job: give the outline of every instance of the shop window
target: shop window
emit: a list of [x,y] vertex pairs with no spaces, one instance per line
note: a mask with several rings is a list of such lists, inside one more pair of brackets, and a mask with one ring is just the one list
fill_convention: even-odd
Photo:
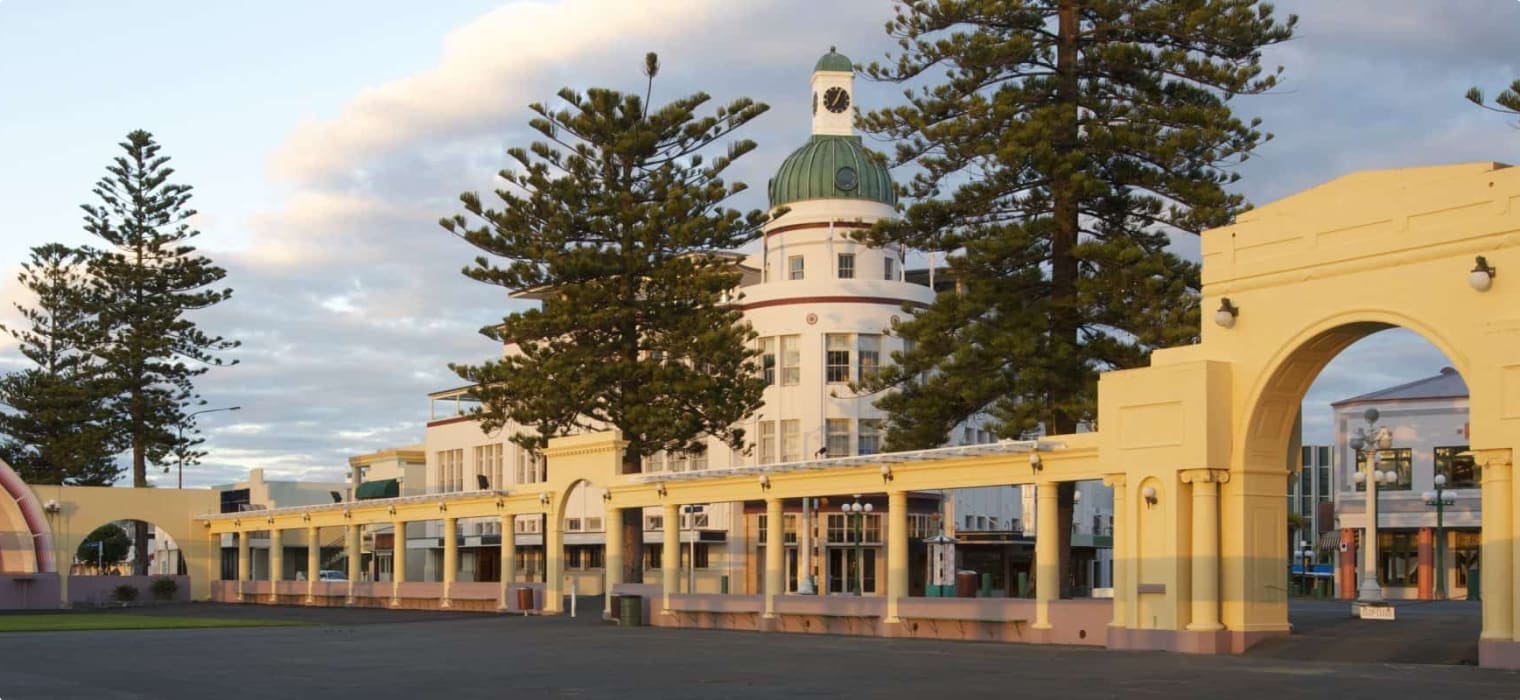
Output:
[[1435,474],[1444,474],[1446,478],[1445,488],[1476,488],[1480,485],[1474,458],[1460,454],[1469,451],[1468,445],[1434,447]]

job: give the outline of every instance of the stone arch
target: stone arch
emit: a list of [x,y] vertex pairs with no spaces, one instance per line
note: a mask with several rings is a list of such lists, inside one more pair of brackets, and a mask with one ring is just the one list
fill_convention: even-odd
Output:
[[1278,345],[1279,350],[1257,374],[1257,381],[1243,405],[1248,409],[1236,467],[1247,469],[1287,468],[1283,458],[1299,406],[1314,381],[1331,361],[1349,346],[1374,333],[1395,328],[1403,328],[1416,334],[1439,350],[1462,376],[1471,380],[1468,360],[1448,338],[1453,334],[1413,316],[1393,310],[1367,310],[1334,314],[1307,324]]

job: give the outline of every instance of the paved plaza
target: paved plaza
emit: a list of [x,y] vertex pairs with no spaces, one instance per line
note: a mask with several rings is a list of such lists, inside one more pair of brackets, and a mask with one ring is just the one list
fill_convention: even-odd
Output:
[[0,698],[369,698],[575,697],[580,698],[969,697],[1009,696],[1079,698],[1151,697],[1368,697],[1392,693],[1402,697],[1520,698],[1520,673],[1459,666],[1327,662],[1319,660],[1185,655],[1053,647],[614,627],[583,619],[360,610],[244,607],[201,604],[120,613],[255,617],[312,621],[321,625],[308,627],[2,634],[0,642]]

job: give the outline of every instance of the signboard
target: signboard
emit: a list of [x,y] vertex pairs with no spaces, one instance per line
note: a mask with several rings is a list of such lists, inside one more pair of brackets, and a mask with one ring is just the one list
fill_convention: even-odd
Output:
[[1360,619],[1368,620],[1395,620],[1395,608],[1391,605],[1362,605],[1358,606]]

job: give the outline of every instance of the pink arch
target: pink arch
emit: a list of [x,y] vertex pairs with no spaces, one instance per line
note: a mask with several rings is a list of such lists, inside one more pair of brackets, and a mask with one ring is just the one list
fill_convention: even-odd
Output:
[[52,553],[51,536],[44,511],[34,492],[8,464],[0,459],[0,486],[14,501],[21,512],[32,540],[39,573],[55,573],[56,569]]

